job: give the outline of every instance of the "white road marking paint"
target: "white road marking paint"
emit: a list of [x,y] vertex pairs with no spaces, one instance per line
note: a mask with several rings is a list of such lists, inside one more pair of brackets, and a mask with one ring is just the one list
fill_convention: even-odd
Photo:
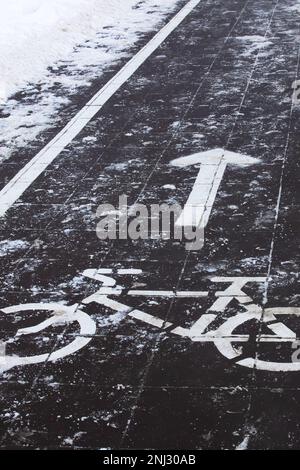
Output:
[[[116,284],[116,280],[112,277],[106,276],[109,274],[113,274],[114,270],[109,268],[102,269],[88,269],[83,272],[84,276],[102,283],[103,286],[94,294],[88,298],[89,300],[97,295],[115,295],[120,296],[125,290],[125,288]],[[197,291],[173,291],[151,290],[140,290],[132,289],[127,292],[128,295],[135,296],[156,297],[179,298],[192,297],[190,298],[202,297],[206,297],[209,292]],[[114,274],[121,275],[138,275],[142,274],[142,270],[130,268],[132,269],[117,269]]]
[[135,296],[156,297],[178,298],[191,298],[206,297],[208,296],[208,292],[196,291],[166,291],[152,290],[154,291],[148,290],[150,291],[144,290],[129,290],[128,295]]
[[83,129],[96,114],[100,111],[103,106],[138,69],[182,22],[200,2],[202,0],[190,0],[169,22],[104,86],[95,94],[92,98],[71,120],[31,161],[27,163],[7,185],[0,191],[0,217],[3,217],[12,206],[65,148]]
[[[83,272],[84,276],[96,281],[101,282],[103,286],[96,294],[92,296],[101,294],[104,295],[120,295],[123,290],[122,286],[116,286],[116,280],[112,277],[107,274],[113,274],[114,270],[105,268],[106,269],[97,269],[99,270],[92,269],[88,269]],[[119,275],[137,275],[142,273],[142,270],[138,269],[116,269],[115,273]]]
[[5,355],[1,360],[0,371],[4,372],[16,366],[24,365],[35,364],[47,361],[55,361],[80,350],[89,343],[96,332],[96,325],[89,315],[78,309],[78,305],[68,306],[52,303],[45,304],[43,303],[34,303],[30,304],[21,304],[2,309],[1,312],[8,314],[13,314],[28,311],[48,311],[52,313],[51,317],[37,325],[21,329],[17,331],[16,337],[37,333],[52,325],[71,323],[75,321],[79,323],[80,327],[80,333],[71,343],[53,352],[39,355],[27,356],[22,357]]
[[[100,288],[97,293],[84,300],[83,303],[89,303],[93,301],[119,312],[124,313],[131,317],[164,330],[168,329],[170,333],[189,339],[194,342],[213,343],[222,355],[231,360],[236,360],[236,364],[247,367],[276,372],[300,371],[300,362],[293,362],[285,363],[266,361],[251,357],[237,360],[241,354],[240,344],[248,342],[250,338],[250,334],[234,334],[235,330],[240,326],[252,320],[263,321],[268,329],[274,334],[260,334],[256,340],[260,343],[294,343],[296,335],[291,329],[277,320],[277,315],[287,315],[300,317],[300,308],[294,307],[283,307],[266,309],[262,317],[263,308],[259,305],[253,303],[252,299],[243,290],[247,283],[265,283],[266,277],[217,277],[210,279],[214,282],[231,284],[228,287],[215,293],[217,298],[214,303],[206,312],[217,312],[202,314],[198,320],[189,328],[178,327],[157,317],[114,300],[103,294],[105,288]],[[207,292],[182,291],[178,292],[172,291],[131,290],[126,294],[145,297],[174,297],[178,294],[194,298],[206,296]],[[234,299],[244,308],[244,312],[238,313],[227,319],[215,329],[212,325],[219,313],[223,313]],[[116,288],[110,291],[119,292]]]
[[[282,308],[271,308],[265,309],[262,321],[277,335],[279,325],[281,333],[287,334],[287,336],[279,337],[272,335],[261,335],[258,340],[260,342],[294,342],[297,335],[284,325],[280,323],[277,323],[274,329],[274,324],[268,324],[268,322],[276,320],[276,315],[290,315],[300,317],[300,308],[290,307]],[[239,314],[229,319],[221,326],[219,330],[224,336],[228,336],[228,339],[223,337],[216,341],[215,344],[219,351],[226,357],[230,359],[236,359],[239,355],[238,351],[232,345],[233,338],[229,339],[234,329],[241,324],[254,318],[261,321],[261,315],[249,312]],[[248,368],[254,368],[261,370],[266,370],[274,372],[285,372],[300,371],[300,363],[296,362],[282,363],[262,360],[256,357],[254,358],[249,357],[241,360],[235,363]]]
[[217,194],[221,182],[228,164],[232,164],[241,166],[245,166],[258,163],[258,159],[218,148],[213,150],[196,153],[186,157],[181,157],[171,161],[171,164],[178,167],[186,167],[192,165],[200,165],[200,169],[192,190],[181,214],[177,220],[175,225],[185,227],[187,226],[205,228],[208,222]]
[[[251,303],[252,299],[244,293],[243,289],[247,283],[265,283],[267,277],[227,277],[215,277],[210,280],[216,283],[230,283],[230,286],[222,291],[217,291],[215,295],[217,299],[209,310],[209,311],[224,312],[226,308],[233,299],[236,299],[240,304],[244,304]],[[257,306],[257,311],[261,312],[261,308]]]
[[[217,299],[207,312],[217,312],[200,314],[199,319],[189,328],[182,327],[138,309],[124,304],[107,296],[102,293],[106,290],[120,295],[124,290],[109,286],[100,288],[96,293],[84,299],[80,305],[85,305],[95,302],[112,310],[148,324],[164,331],[189,339],[194,342],[213,343],[223,356],[241,366],[276,372],[300,371],[300,362],[275,362],[261,360],[257,357],[240,358],[242,351],[239,344],[249,342],[250,334],[234,334],[235,330],[242,325],[254,320],[264,324],[273,334],[258,334],[257,343],[294,343],[296,339],[296,334],[284,324],[277,320],[278,315],[292,316],[300,318],[300,307],[284,307],[264,309],[264,315],[262,316],[263,307],[253,303],[252,299],[242,290],[248,282],[254,282],[265,283],[265,277],[215,277],[212,281],[231,284],[225,290],[216,293]],[[80,332],[70,344],[55,351],[41,355],[22,357],[3,355],[0,362],[0,373],[18,365],[36,364],[40,362],[53,361],[74,353],[81,349],[89,343],[96,332],[96,324],[88,315],[79,309],[79,304],[68,306],[53,303],[45,304],[41,303],[33,304],[28,303],[5,308],[0,311],[6,314],[12,314],[24,311],[44,310],[51,311],[52,316],[37,325],[18,330],[16,337],[26,335],[38,333],[52,325],[68,323],[76,321],[80,324]],[[177,291],[143,291],[133,290],[130,294],[143,296],[173,297],[179,294],[183,297],[200,297],[207,296],[208,292]],[[238,301],[244,310],[224,320],[222,324],[216,327],[213,323],[233,300]],[[111,279],[107,280],[99,271],[111,274],[111,270],[97,270],[89,269],[84,272],[88,277],[103,283],[112,284]],[[130,274],[140,270],[120,270]]]
[[152,315],[138,309],[133,309],[130,307],[101,294],[96,294],[93,296],[91,296],[83,301],[84,304],[87,304],[93,301],[98,303],[106,307],[110,308],[118,313],[127,313],[127,315],[131,317],[144,322],[153,326],[160,328],[167,328],[173,325],[172,324]]
[[[208,294],[208,292],[192,291],[163,291],[155,290],[151,291],[141,290],[128,290],[127,295],[133,296],[154,297],[177,298],[189,298],[206,297]],[[119,296],[124,293],[126,294],[126,289],[121,286],[115,287],[102,287],[98,290],[96,295],[110,295]],[[96,294],[93,294],[94,297]]]

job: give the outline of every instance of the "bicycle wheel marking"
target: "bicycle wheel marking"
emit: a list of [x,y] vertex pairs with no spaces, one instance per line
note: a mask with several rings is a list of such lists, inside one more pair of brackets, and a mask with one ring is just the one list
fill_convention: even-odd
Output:
[[9,356],[5,354],[1,359],[0,366],[0,371],[3,372],[17,366],[42,363],[48,361],[52,362],[65,357],[78,351],[87,345],[91,340],[96,331],[96,326],[94,321],[84,312],[78,309],[78,305],[74,305],[70,307],[54,303],[45,304],[41,303],[35,303],[31,304],[21,304],[2,309],[1,312],[5,314],[11,314],[29,311],[50,311],[53,315],[46,320],[34,326],[24,328],[17,331],[16,337],[37,333],[53,325],[77,322],[80,327],[80,336],[75,337],[69,344],[59,349],[44,354],[20,357],[18,356]]

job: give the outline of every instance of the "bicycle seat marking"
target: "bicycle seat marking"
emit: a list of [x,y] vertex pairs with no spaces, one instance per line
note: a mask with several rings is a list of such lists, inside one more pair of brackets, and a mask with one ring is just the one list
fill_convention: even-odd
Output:
[[[122,296],[147,299],[157,298],[168,299],[199,299],[207,297],[209,293],[205,291],[150,290],[126,289],[122,285],[117,285],[116,276],[137,276],[143,273],[138,269],[119,269],[114,271],[110,269],[88,269],[83,272],[83,276],[101,284],[100,288],[93,294],[82,300],[82,303],[69,306],[56,303],[47,303],[24,304],[8,307],[1,310],[2,314],[9,315],[24,312],[44,311],[50,313],[50,317],[36,325],[24,328],[17,331],[15,338],[40,332],[52,326],[63,324],[67,325],[76,322],[80,328],[79,334],[75,335],[69,344],[44,354],[20,357],[6,354],[6,344],[1,344],[0,371],[4,372],[14,367],[40,363],[45,361],[54,362],[77,352],[89,344],[96,332],[97,327],[96,323],[84,310],[90,303],[95,303],[156,328],[175,337],[186,338],[193,342],[213,343],[217,350],[228,360],[239,366],[274,372],[288,372],[300,370],[300,362],[291,360],[284,362],[278,362],[267,359],[262,359],[255,353],[248,355],[243,346],[253,343],[257,345],[269,345],[273,343],[290,344],[291,348],[296,344],[297,336],[288,326],[278,319],[296,318],[300,317],[300,307],[288,307],[266,308],[256,304],[243,290],[248,283],[266,283],[266,277],[213,277],[211,281],[220,285],[229,285],[226,289],[215,292],[216,301],[205,311],[200,310],[198,320],[189,328],[185,328],[119,301]],[[240,311],[224,319],[224,313],[234,300],[238,305]],[[237,333],[242,326],[244,330],[251,322],[255,322],[258,327],[254,338],[252,330],[248,333]],[[14,342],[12,337],[7,344]]]

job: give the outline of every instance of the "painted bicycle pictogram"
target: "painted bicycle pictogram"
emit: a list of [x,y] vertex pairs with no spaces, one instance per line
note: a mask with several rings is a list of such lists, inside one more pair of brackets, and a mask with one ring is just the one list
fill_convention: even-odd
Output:
[[[300,362],[287,361],[281,362],[261,359],[255,355],[246,357],[241,346],[253,341],[253,335],[246,333],[241,334],[236,331],[242,326],[246,329],[250,322],[254,321],[261,326],[256,333],[255,342],[259,344],[285,343],[293,345],[297,338],[297,334],[278,318],[300,318],[300,307],[287,307],[265,308],[253,302],[252,298],[243,291],[248,283],[266,283],[266,277],[212,277],[211,281],[225,288],[215,292],[215,302],[205,311],[200,313],[198,320],[189,328],[185,328],[164,320],[145,311],[138,309],[119,301],[122,296],[148,298],[190,298],[194,299],[208,297],[208,291],[191,291],[126,289],[121,285],[117,284],[115,277],[124,276],[139,276],[143,272],[138,269],[88,269],[83,272],[83,276],[101,283],[101,287],[93,294],[83,300],[81,304],[76,304],[68,306],[57,303],[33,303],[17,305],[1,309],[2,313],[8,316],[28,312],[45,311],[50,313],[50,317],[36,325],[17,330],[16,337],[37,333],[57,324],[69,324],[74,322],[79,325],[80,332],[71,339],[69,343],[48,353],[22,357],[2,354],[0,361],[0,370],[5,371],[14,367],[40,363],[46,361],[54,362],[78,351],[85,347],[92,341],[97,329],[96,322],[84,310],[86,306],[94,302],[115,312],[122,312],[126,316],[154,327],[175,337],[187,338],[193,342],[213,343],[222,356],[240,366],[275,372],[300,371]],[[239,311],[229,317],[221,317],[234,300],[239,307]],[[215,326],[216,320],[221,318],[221,323]],[[264,333],[267,327],[268,333]]]

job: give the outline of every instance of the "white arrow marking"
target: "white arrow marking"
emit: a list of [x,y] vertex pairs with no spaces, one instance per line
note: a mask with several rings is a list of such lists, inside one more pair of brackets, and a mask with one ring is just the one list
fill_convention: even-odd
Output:
[[245,166],[258,163],[258,159],[248,156],[228,151],[223,149],[218,148],[208,151],[196,153],[186,157],[181,157],[172,161],[171,164],[178,167],[184,167],[192,165],[200,165],[200,169],[192,190],[183,210],[176,222],[176,226],[185,226],[205,228],[208,222],[215,199],[221,182],[228,164],[232,164],[241,166]]

